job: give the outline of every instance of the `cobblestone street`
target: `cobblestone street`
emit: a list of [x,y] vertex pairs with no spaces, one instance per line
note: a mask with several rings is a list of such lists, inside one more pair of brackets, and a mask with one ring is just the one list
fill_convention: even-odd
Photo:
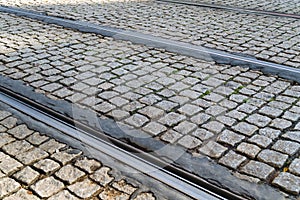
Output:
[[[223,65],[169,52],[163,49],[158,49],[88,33],[84,33],[4,13],[0,14],[0,71],[2,76],[21,81],[38,92],[54,100],[64,100],[96,112],[102,118],[110,118],[125,126],[142,131],[159,141],[184,148],[195,157],[208,157],[229,170],[238,178],[258,184],[265,184],[279,190],[290,198],[299,199],[300,185],[300,87],[298,83],[238,66]],[[295,19],[243,14],[204,8],[160,3],[152,1],[105,2],[97,3],[88,0],[72,1],[46,1],[0,0],[0,5],[18,6],[22,8],[45,12],[50,15],[59,16],[142,32],[217,49],[253,55],[261,59],[294,67],[300,69],[300,21]],[[99,162],[85,157],[81,152],[31,129],[10,113],[2,110],[0,116],[0,199],[58,199],[94,198],[107,199],[117,196],[121,199],[155,199],[156,194],[136,181],[130,182],[114,173],[113,166],[104,166]],[[89,191],[82,189],[87,185],[92,185]],[[280,11],[291,12],[288,7],[285,11],[282,7]]]
[[0,149],[0,199],[7,200],[34,200],[46,198],[50,200],[79,199],[134,199],[138,200],[147,199],[156,199],[155,194],[148,188],[137,181],[123,176],[120,172],[113,168],[116,166],[108,166],[98,161],[83,155],[82,152],[52,138],[43,133],[30,129],[18,116],[6,111],[1,108],[0,113]]
[[53,0],[46,3],[44,1],[10,0],[0,0],[0,4],[25,8],[46,13],[50,15],[65,17],[72,19],[87,21],[98,24],[133,30],[175,40],[177,40],[216,49],[245,54],[252,55],[260,59],[267,60],[277,63],[299,68],[300,54],[300,38],[299,34],[300,28],[300,21],[296,19],[244,14],[220,10],[181,5],[163,3],[159,3],[155,1],[120,1],[105,3],[105,1],[99,3],[89,0],[69,0],[61,2],[60,0]]

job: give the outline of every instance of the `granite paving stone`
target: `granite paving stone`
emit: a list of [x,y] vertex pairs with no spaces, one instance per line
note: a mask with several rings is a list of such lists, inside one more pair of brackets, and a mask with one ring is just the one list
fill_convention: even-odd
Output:
[[231,128],[235,129],[234,130],[238,132],[247,136],[250,136],[254,134],[258,129],[258,127],[247,123],[245,122],[241,122]]
[[200,152],[205,154],[206,155],[211,156],[209,157],[217,158],[221,157],[223,153],[227,150],[227,148],[215,142],[211,141],[208,142],[208,143],[201,147],[199,149]]
[[269,146],[272,142],[273,141],[269,138],[265,136],[259,135],[255,135],[253,136],[249,139],[248,140],[248,141],[257,145],[261,147],[261,148],[265,148]]
[[7,195],[18,190],[21,186],[20,184],[11,178],[6,177],[1,179],[0,180],[0,198],[2,198]]
[[293,161],[290,165],[289,167],[289,171],[294,174],[299,176],[300,174],[300,159],[298,158],[297,158],[294,160]]
[[173,130],[169,130],[165,132],[160,138],[162,140],[167,142],[172,143],[176,142],[178,139],[182,137],[182,134],[179,133]]
[[242,142],[239,146],[238,144],[237,151],[238,151],[250,157],[251,158],[255,158],[256,156],[261,150],[258,146],[251,144],[243,142],[243,144]]
[[103,187],[100,186],[88,179],[84,179],[83,181],[79,182],[77,182],[69,186],[68,185],[68,189],[79,197],[82,198],[88,198],[95,194],[98,191]]
[[94,172],[96,170],[101,167],[101,163],[93,159],[89,159],[85,157],[81,159],[76,160],[75,166],[79,167],[80,168],[90,174]]
[[266,149],[266,150],[261,151],[258,155],[258,160],[259,160],[266,163],[278,168],[281,168],[285,163],[288,158],[288,155],[284,154],[271,150]]
[[285,140],[278,140],[272,147],[272,149],[292,156],[293,155],[299,150],[300,146],[300,144],[298,143]]
[[25,200],[37,200],[41,199],[39,198],[35,195],[34,195],[29,191],[25,189],[21,188],[23,189],[21,189],[17,192],[9,196],[4,198],[4,200],[16,200],[20,199]]
[[228,153],[219,160],[219,164],[220,163],[226,166],[236,170],[243,162],[247,160],[246,157],[243,156],[236,153],[232,151],[229,151]]
[[14,175],[15,178],[19,181],[28,185],[31,185],[34,181],[38,179],[39,175],[39,173],[31,168],[31,167],[28,166],[24,168],[20,171],[15,174]]
[[289,139],[297,142],[300,143],[300,131],[292,131],[288,132],[282,135],[283,138]]
[[225,130],[218,136],[217,141],[223,143],[233,146],[237,145],[236,144],[241,142],[245,137],[242,135],[240,135],[228,130]]
[[60,168],[60,164],[56,162],[53,160],[47,159],[43,159],[45,160],[40,160],[40,161],[34,164],[34,167],[38,169],[43,171],[44,173],[48,174],[53,172],[59,169]]
[[251,161],[241,168],[241,170],[242,172],[255,177],[265,180],[275,171],[274,168],[268,165],[261,162],[251,160]]
[[272,184],[276,185],[282,188],[286,191],[290,192],[296,195],[298,195],[300,190],[300,186],[299,188],[300,182],[300,178],[287,172],[282,172],[273,180]]
[[35,191],[40,197],[44,198],[49,197],[64,188],[64,184],[61,182],[52,177],[47,177],[47,178],[40,180],[35,184],[32,187],[31,185],[31,189]]
[[85,175],[85,173],[78,169],[70,165],[67,165],[63,167],[57,172],[55,174],[58,178],[69,183],[70,184],[74,183],[76,181],[80,178]]
[[91,176],[90,174],[90,178],[99,183],[103,186],[105,186],[115,179],[108,173],[112,170],[110,168],[106,167],[102,167],[96,171]]
[[187,148],[188,149],[192,149],[197,147],[201,145],[202,142],[200,142],[202,141],[193,136],[187,135],[183,137],[178,141],[178,145],[179,144]]
[[116,190],[113,188],[108,187],[104,189],[99,195],[100,199],[129,199],[129,195],[125,193],[119,192],[121,191]]
[[167,130],[168,129],[164,126],[156,122],[151,122],[149,123],[145,126],[144,126],[142,130],[144,130],[144,131],[149,133],[153,135],[157,135]]

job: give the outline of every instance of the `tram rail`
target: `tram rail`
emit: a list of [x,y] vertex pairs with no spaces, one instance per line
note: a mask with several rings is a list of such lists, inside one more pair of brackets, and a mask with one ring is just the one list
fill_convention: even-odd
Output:
[[11,91],[3,87],[0,87],[0,102],[4,103],[21,112],[35,119],[60,131],[75,140],[80,140],[80,142],[98,152],[100,152],[112,157],[138,170],[178,191],[184,192],[184,194],[194,199],[202,199],[217,200],[234,199],[241,200],[246,198],[237,195],[212,184],[203,179],[177,167],[169,164],[158,158],[137,148],[127,144],[90,127],[83,123],[70,118],[55,111],[50,109],[43,105]]
[[188,1],[174,0],[156,0],[157,2],[168,3],[179,4],[184,5],[201,7],[217,9],[232,11],[243,13],[259,15],[263,15],[279,17],[292,18],[296,19],[300,19],[300,15],[294,14],[282,13],[284,12],[269,11],[254,9],[250,9],[244,8],[217,4],[213,4],[197,2]]

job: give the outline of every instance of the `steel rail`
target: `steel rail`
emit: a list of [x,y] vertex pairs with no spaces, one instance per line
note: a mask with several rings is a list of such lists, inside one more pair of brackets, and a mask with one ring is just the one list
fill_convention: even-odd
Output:
[[237,12],[250,14],[263,15],[279,17],[284,17],[289,18],[300,19],[300,15],[273,11],[267,11],[254,9],[250,9],[239,7],[230,6],[226,6],[218,4],[201,3],[195,2],[186,1],[170,0],[155,0],[158,2],[170,3],[179,4],[185,5],[202,7],[209,8],[226,10],[233,11]]
[[[196,199],[218,200],[233,199],[243,200],[245,198],[218,187],[192,174],[177,167],[170,165],[159,159],[158,159],[151,155],[116,139],[94,130],[91,128],[80,122],[74,122],[74,120],[60,114],[42,105],[15,93],[0,86],[0,101],[21,112],[64,133],[77,141],[80,137],[80,142],[96,150],[114,158],[161,182],[190,197]],[[97,132],[97,136],[93,133]]]

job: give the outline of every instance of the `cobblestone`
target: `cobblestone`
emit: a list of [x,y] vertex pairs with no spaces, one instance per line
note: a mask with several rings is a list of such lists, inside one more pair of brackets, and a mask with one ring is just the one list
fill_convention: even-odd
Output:
[[242,167],[241,171],[245,173],[261,179],[265,180],[275,171],[274,168],[273,168],[268,165],[261,162],[253,161],[251,161],[248,163],[243,167]]
[[221,157],[221,156],[227,149],[227,148],[215,142],[211,141],[209,141],[209,142],[200,148],[199,149],[200,152],[205,154],[206,155],[211,156],[209,157],[217,158]]
[[15,174],[14,175],[15,178],[20,181],[28,185],[31,185],[34,181],[38,179],[39,175],[39,173],[34,170],[30,167],[26,166],[28,167],[23,168],[22,170]]
[[219,160],[219,164],[220,163],[233,169],[237,169],[245,160],[246,162],[246,157],[240,155],[235,153],[236,152],[230,151],[228,152],[230,153],[228,153]]
[[21,185],[12,179],[7,177],[0,179],[0,198],[2,198],[7,195],[13,192],[18,190],[21,186]]
[[245,137],[241,135],[240,135],[228,130],[225,130],[218,136],[217,141],[219,142],[231,145],[231,146],[235,146],[238,143],[242,141]]
[[293,155],[294,154],[299,150],[300,146],[300,144],[298,143],[284,140],[280,140],[276,142],[272,147],[272,149],[276,150],[280,152],[285,153],[289,155]]
[[240,144],[237,148],[238,151],[250,157],[251,158],[255,158],[256,156],[261,150],[258,146],[251,144],[243,142],[243,143]]
[[59,181],[52,177],[48,177],[39,181],[31,187],[39,196],[43,198],[48,197],[56,193],[64,187],[63,183]]
[[282,154],[275,151],[270,150],[266,149],[266,150],[261,151],[258,156],[258,159],[261,161],[271,165],[275,167],[280,168],[283,166],[286,161],[288,157],[288,155]]
[[72,192],[74,193],[81,198],[88,198],[95,194],[95,193],[101,189],[101,186],[98,185],[91,181],[87,179],[84,179],[84,180],[80,182],[76,182],[75,184],[68,186],[68,189]]
[[275,185],[279,185],[278,186],[283,188],[283,189],[296,195],[298,195],[300,190],[299,186],[300,184],[300,178],[295,176],[291,174],[286,172],[281,172],[278,177],[276,177],[272,183]]
[[[113,117],[116,121],[125,122],[141,130],[146,130],[158,139],[174,144],[180,144],[196,155],[198,151],[212,158],[224,161],[223,165],[234,169],[235,158],[229,165],[224,164],[228,146],[232,152],[253,161],[260,152],[270,149],[289,155],[292,163],[299,144],[297,136],[299,107],[297,88],[297,84],[276,77],[262,75],[262,73],[244,68],[221,65],[171,53],[164,50],[151,48],[126,42],[118,41],[87,33],[80,33],[5,14],[2,14],[0,20],[5,24],[4,29],[11,37],[0,35],[0,44],[5,44],[5,50],[15,52],[11,54],[1,53],[5,58],[1,61],[3,68],[2,74],[11,78],[18,76],[20,80],[33,87],[39,92],[55,99],[68,99],[74,103],[96,110],[102,118]],[[47,175],[56,174],[59,169],[65,165],[70,165],[79,158],[79,153],[71,154],[69,158],[62,158],[67,146],[46,137],[42,133],[30,132],[17,135],[17,128],[26,127],[15,118],[9,114],[2,113],[0,120],[0,145],[4,152],[19,159],[21,153],[35,151],[42,148],[49,156],[46,160],[50,166],[46,165],[44,156],[37,159],[28,158],[21,162],[33,165],[32,169]],[[10,175],[23,168],[22,164],[12,158],[7,160],[16,165],[10,169],[5,169],[4,164],[0,165],[0,169],[6,174]],[[102,165],[89,165],[85,168],[81,165],[75,167],[91,175],[95,170],[99,170]],[[16,62],[19,56],[25,59],[24,51],[38,60],[28,60],[26,65]],[[29,146],[19,151],[14,148],[22,143],[14,143],[22,137],[29,142],[22,147]],[[35,74],[37,79],[27,79],[16,72]],[[277,144],[284,139],[292,143],[286,147],[282,144]],[[37,45],[26,43],[28,39],[44,45]],[[53,88],[62,88],[51,92],[53,83],[59,84]],[[6,133],[6,129],[16,128],[12,133]],[[27,27],[33,32],[27,33],[23,27]],[[57,91],[67,94],[67,96],[59,96]],[[260,156],[261,162],[268,163],[268,161]],[[133,121],[133,115],[142,120]],[[241,172],[240,165],[234,171]],[[48,90],[43,90],[43,86],[48,86]],[[223,134],[228,129],[233,132]],[[212,151],[210,146],[217,146]],[[9,27],[17,27],[16,31]],[[64,40],[64,44],[57,42]],[[279,173],[278,167],[275,172]],[[296,124],[295,128],[291,123]]]

